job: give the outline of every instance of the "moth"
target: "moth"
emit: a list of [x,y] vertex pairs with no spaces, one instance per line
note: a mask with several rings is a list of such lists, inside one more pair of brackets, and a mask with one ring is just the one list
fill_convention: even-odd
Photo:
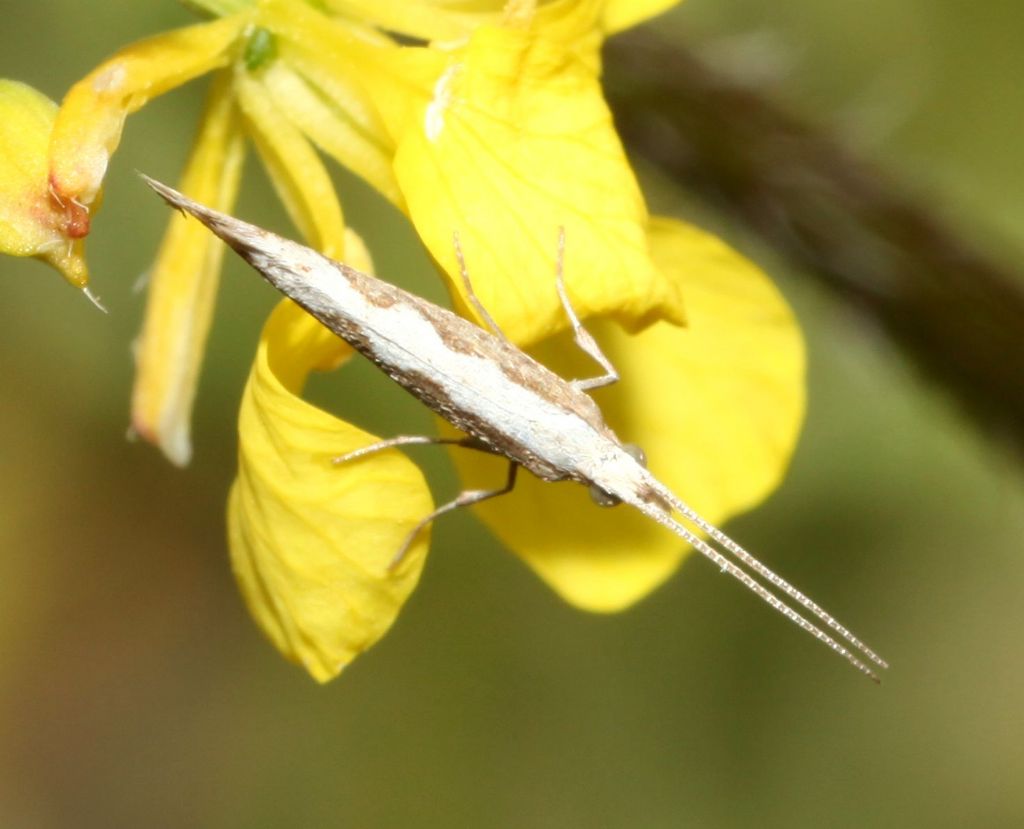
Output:
[[[441,417],[465,434],[463,439],[402,436],[378,442],[335,460],[343,463],[389,447],[415,443],[453,443],[505,457],[510,463],[504,485],[491,490],[468,490],[422,519],[391,564],[397,566],[416,533],[441,514],[510,492],[520,466],[545,481],[573,480],[589,487],[599,505],[626,503],[681,537],[709,560],[875,682],[887,663],[838,621],[687,505],[648,471],[641,451],[618,440],[588,391],[616,382],[619,375],[573,311],[559,269],[555,285],[579,346],[604,369],[602,376],[568,381],[546,368],[509,341],[473,293],[456,236],[456,250],[468,297],[491,331],[397,287],[327,258],[309,248],[195,202],[167,186],[144,176],[145,181],[172,206],[200,220],[265,278]],[[564,234],[558,248],[561,263]],[[678,513],[689,527],[672,516]]]

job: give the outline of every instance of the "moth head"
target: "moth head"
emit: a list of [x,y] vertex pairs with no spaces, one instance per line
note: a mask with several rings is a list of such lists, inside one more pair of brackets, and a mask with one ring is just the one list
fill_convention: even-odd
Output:
[[[613,507],[618,505],[622,502],[620,498],[608,492],[595,484],[589,485],[589,494],[594,503],[602,507]],[[642,466],[646,468],[646,455],[642,448],[635,444],[628,443],[622,445],[623,450],[628,454]]]

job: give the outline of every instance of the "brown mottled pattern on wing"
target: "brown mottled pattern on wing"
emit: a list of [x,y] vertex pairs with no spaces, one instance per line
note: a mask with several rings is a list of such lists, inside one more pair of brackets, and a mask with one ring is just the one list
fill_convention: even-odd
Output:
[[[380,307],[388,307],[397,302],[414,307],[437,331],[448,348],[456,352],[478,357],[500,367],[503,373],[513,382],[563,410],[575,414],[600,433],[615,440],[593,400],[520,350],[456,314],[342,264],[335,263],[344,278],[358,285],[359,291]],[[397,369],[380,359],[373,346],[373,338],[361,326],[350,319],[321,312],[322,321],[394,380],[455,427],[478,438],[487,446],[515,461],[542,479],[551,481],[577,477],[546,462],[502,428],[502,424],[489,422],[454,404],[439,378]]]

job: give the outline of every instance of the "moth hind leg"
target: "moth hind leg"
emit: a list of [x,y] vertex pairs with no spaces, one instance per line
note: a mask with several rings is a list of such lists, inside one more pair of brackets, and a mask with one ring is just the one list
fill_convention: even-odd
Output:
[[510,462],[506,482],[502,487],[489,490],[467,490],[462,492],[449,502],[436,509],[420,521],[410,532],[388,566],[388,571],[392,572],[401,564],[412,544],[423,530],[437,518],[442,515],[458,508],[470,506],[511,492],[515,485],[519,465],[515,462]]
[[559,231],[559,237],[556,270],[556,288],[563,307],[570,321],[577,346],[600,365],[604,369],[605,373],[597,377],[570,381],[573,386],[582,391],[588,391],[614,384],[620,379],[619,374],[590,333],[586,330],[572,306],[565,287],[564,276],[565,231],[563,226]]

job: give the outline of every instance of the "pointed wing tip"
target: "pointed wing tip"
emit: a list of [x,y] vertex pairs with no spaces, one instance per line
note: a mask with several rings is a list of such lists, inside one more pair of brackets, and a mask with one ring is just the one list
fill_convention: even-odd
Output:
[[143,173],[137,172],[143,181],[160,196],[170,206],[178,210],[184,215],[190,215],[205,225],[218,236],[238,250],[240,244],[251,243],[257,229],[247,223],[195,201],[169,186]]
[[290,252],[293,256],[306,248],[288,241],[269,231],[204,205],[189,198],[175,189],[139,172],[140,178],[172,207],[177,209],[185,215],[194,217],[230,247],[278,289],[288,293],[281,285],[279,277],[275,276],[271,264],[280,263],[283,253]]
[[140,171],[136,171],[142,180],[152,189],[156,192],[170,205],[181,210],[187,210],[186,205],[194,204],[190,200],[178,191]]

